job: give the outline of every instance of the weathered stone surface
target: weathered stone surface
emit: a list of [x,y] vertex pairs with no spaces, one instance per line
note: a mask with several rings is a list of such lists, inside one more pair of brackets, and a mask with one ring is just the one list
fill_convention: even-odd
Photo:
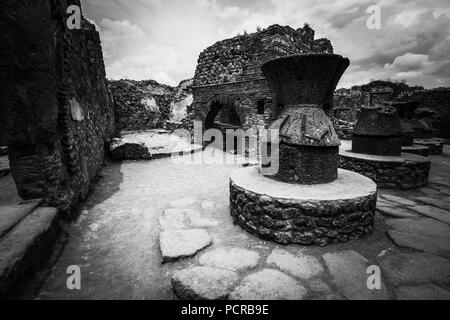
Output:
[[[432,219],[423,218],[419,219],[392,219],[386,220],[386,224],[389,228],[394,229],[401,232],[421,235],[428,236],[446,237],[450,237],[450,226],[444,223]],[[447,244],[450,245],[450,243]]]
[[435,198],[425,197],[416,197],[415,199],[423,203],[448,211],[450,216],[450,203],[445,201],[440,200]]
[[257,252],[249,250],[237,248],[219,248],[212,251],[205,253],[199,258],[199,262],[201,265],[214,267],[237,271],[243,271],[250,270],[254,268],[258,265],[260,258],[259,254]]
[[394,202],[407,206],[414,206],[418,204],[414,201],[401,197],[383,193],[379,196],[383,198],[386,200]]
[[441,192],[438,190],[437,190],[430,188],[423,188],[419,190],[427,195],[432,196],[441,196]]
[[195,255],[196,253],[210,245],[213,241],[206,230],[195,230],[188,230],[166,231],[160,233],[160,246],[163,262],[169,262]]
[[450,224],[450,212],[431,206],[422,206],[418,205],[418,206],[411,207],[413,210],[423,215],[427,216],[445,223]]
[[[0,11],[0,19],[3,24],[0,41],[7,50],[2,50],[2,81],[0,96],[0,135],[1,145],[8,145],[11,171],[17,186],[19,195],[24,199],[44,198],[48,205],[60,208],[66,214],[81,200],[85,199],[96,174],[103,164],[106,146],[114,131],[114,110],[110,93],[106,85],[105,70],[99,34],[88,20],[81,16],[81,29],[74,32],[65,26],[68,5],[82,6],[79,0],[47,1],[28,1],[18,4],[13,1],[4,2],[5,10]],[[16,46],[17,39],[21,39],[21,46]]]
[[159,219],[161,231],[168,231],[188,229],[195,228],[203,228],[214,227],[218,225],[218,221],[211,219],[203,218],[200,212],[195,210],[178,208],[173,208],[171,209],[166,209],[163,213]]
[[267,265],[271,267],[276,267],[280,269],[280,270],[298,278],[305,279],[309,279],[320,275],[324,271],[323,267],[319,261],[314,257],[310,256],[300,253],[298,255],[294,255],[284,250],[279,249],[275,249],[267,259]]
[[230,212],[236,223],[249,232],[267,240],[272,240],[282,244],[292,243],[306,245],[319,245],[323,246],[332,243],[343,242],[358,238],[372,231],[377,196],[375,183],[360,175],[347,171],[340,171],[339,179],[332,183],[316,186],[305,186],[288,184],[276,181],[260,175],[255,168],[247,168],[236,171],[231,178],[230,191],[231,207]]
[[214,209],[215,207],[215,203],[211,201],[206,200],[202,202],[202,208],[205,210],[209,211]]
[[58,236],[59,232],[59,227],[58,210],[54,208],[46,208],[42,207],[36,209],[22,220],[9,232],[0,240],[0,297],[4,296],[18,280],[27,274],[37,271],[38,267],[52,254],[52,247]]
[[181,209],[166,209],[163,213],[159,219],[160,229],[162,231],[170,231],[188,229],[189,227],[189,222],[185,214],[185,210]]
[[2,177],[8,175],[10,172],[9,161],[7,156],[0,156],[0,177]]
[[450,259],[450,235],[444,236],[430,235],[426,234],[412,233],[408,233],[395,230],[389,230],[388,234],[393,241],[400,247],[405,247],[423,251],[433,253],[449,259]]
[[117,118],[116,122],[119,130],[146,130],[163,128],[173,131],[180,128],[191,129],[193,113],[190,108],[186,108],[192,103],[192,79],[183,81],[176,87],[165,85],[152,80],[134,81],[136,80],[125,79],[127,80],[107,81],[114,95],[114,105]]
[[337,290],[332,289],[329,285],[319,278],[314,279],[308,280],[307,284],[310,290],[314,300],[342,300],[346,299],[339,293],[335,291]]
[[397,207],[378,205],[377,206],[377,210],[381,212],[383,215],[391,217],[400,218],[416,218],[421,216],[415,212],[412,210],[407,208]]
[[34,200],[26,201],[22,203],[11,205],[0,206],[0,239],[10,230],[17,224],[42,202],[42,198],[38,200]]
[[265,269],[257,273],[245,277],[241,283],[230,295],[230,300],[302,300],[307,293],[307,290],[294,279],[279,271],[271,269]]
[[403,286],[396,289],[395,293],[398,300],[450,300],[450,292],[443,289],[433,284],[425,284],[427,285],[413,286]]
[[367,281],[368,277],[367,270],[370,265],[367,259],[354,251],[340,251],[342,252],[330,253],[326,253],[323,257],[330,273],[332,276],[336,285],[345,297],[352,300],[381,300],[388,299],[389,295],[383,282],[381,290],[370,290],[367,286]]
[[208,228],[217,226],[220,223],[216,220],[203,217],[199,211],[193,210],[185,210],[185,213],[189,220],[189,225],[194,228]]
[[366,155],[349,152],[351,148],[351,142],[346,141],[342,141],[342,145],[340,149],[340,168],[353,171],[361,174],[375,181],[380,188],[389,189],[407,190],[422,187],[427,184],[430,170],[430,159],[416,155],[406,153],[399,157],[389,157]]
[[194,267],[196,268],[182,270],[174,274],[171,281],[174,290],[178,297],[185,300],[222,300],[226,299],[231,291],[232,291],[239,281],[239,277],[237,273],[232,271],[219,268],[207,267]]
[[179,199],[170,202],[169,205],[169,206],[174,207],[181,207],[183,208],[194,205],[197,201],[198,199],[194,197],[187,197]]
[[148,148],[142,143],[128,143],[123,140],[119,139],[114,139],[110,146],[110,154],[111,158],[115,161],[136,160],[151,160],[152,156],[150,153]]
[[404,284],[417,283],[427,283],[429,282],[450,284],[450,261],[444,258],[428,253],[412,253],[408,254],[404,253],[397,253],[395,254],[390,254],[381,262],[382,272],[392,285],[396,286]]
[[[195,74],[193,89],[194,100],[193,104],[197,121],[201,120],[206,128],[210,128],[216,119],[224,123],[254,128],[267,125],[271,118],[273,100],[268,98],[273,95],[261,70],[262,63],[272,59],[292,54],[320,52],[332,53],[333,49],[330,42],[325,39],[314,40],[314,30],[307,26],[296,30],[288,26],[273,25],[254,33],[248,34],[221,41],[207,48],[200,54]],[[282,39],[285,50],[278,50],[277,39]]]

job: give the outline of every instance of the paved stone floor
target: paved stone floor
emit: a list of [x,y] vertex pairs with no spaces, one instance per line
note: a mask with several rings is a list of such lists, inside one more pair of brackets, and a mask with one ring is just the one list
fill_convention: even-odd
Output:
[[[243,163],[231,165],[214,164],[204,165],[176,164],[170,159],[109,165],[102,171],[102,177],[77,221],[67,229],[70,239],[35,299],[175,299],[179,297],[193,299],[324,299],[450,299],[450,150],[447,145],[444,156],[432,156],[432,175],[428,186],[419,190],[404,192],[381,191],[374,233],[358,241],[324,247],[282,246],[261,240],[248,234],[233,224],[229,212],[229,175]],[[73,264],[81,267],[82,289],[71,291],[66,288],[67,268]],[[380,290],[369,290],[367,286],[368,267],[373,265],[381,267],[382,282]]]

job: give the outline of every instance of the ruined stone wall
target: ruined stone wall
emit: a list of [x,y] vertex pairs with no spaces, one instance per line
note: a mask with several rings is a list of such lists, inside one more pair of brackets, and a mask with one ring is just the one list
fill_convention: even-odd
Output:
[[332,53],[333,49],[330,42],[325,39],[314,40],[314,31],[307,26],[296,30],[288,26],[284,27],[278,25],[274,25],[255,33],[243,35],[221,41],[204,50],[199,57],[193,87],[195,116],[197,120],[205,121],[211,108],[211,101],[216,101],[218,97],[223,100],[230,100],[237,108],[237,112],[244,116],[243,124],[244,128],[256,127],[267,124],[269,119],[277,114],[277,105],[272,96],[271,91],[261,71],[262,64],[272,59],[293,54],[317,52],[326,53]]
[[116,128],[120,131],[134,131],[156,129],[167,129],[171,130],[190,127],[189,107],[192,103],[192,90],[191,92],[192,79],[181,82],[178,87],[173,87],[161,84],[152,80],[139,81],[127,80],[109,81],[109,85],[114,97],[114,105],[116,117]]
[[80,0],[25,0],[21,1],[3,0],[1,6],[0,20],[3,27],[0,40],[3,45],[0,53],[1,87],[0,100],[1,124],[0,129],[1,143],[9,146],[10,163],[13,176],[20,196],[25,199],[41,197],[45,199],[48,205],[59,207],[64,212],[69,212],[70,208],[86,197],[91,183],[104,160],[105,146],[114,130],[114,116],[111,97],[106,85],[104,64],[99,35],[94,26],[83,18],[81,30],[69,30],[66,25],[67,15],[66,10],[69,5],[81,6]]
[[373,88],[380,86],[392,88],[394,92],[394,100],[402,101],[415,100],[420,103],[418,109],[430,109],[436,111],[436,115],[434,118],[434,128],[437,130],[434,136],[444,138],[450,138],[450,88],[446,88],[426,89],[418,87],[410,87],[406,84],[386,81],[374,81],[362,86],[356,86],[351,89],[340,89],[336,91],[335,96],[333,115],[335,119],[351,123],[355,122],[362,105],[367,105],[368,101],[368,97],[367,93]]

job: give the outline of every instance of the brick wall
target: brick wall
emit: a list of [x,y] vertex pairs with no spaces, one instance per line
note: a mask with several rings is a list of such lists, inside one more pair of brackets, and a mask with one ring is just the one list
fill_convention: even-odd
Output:
[[[194,99],[193,103],[196,119],[205,122],[211,109],[211,104],[218,100],[233,104],[242,118],[242,124],[244,128],[256,128],[262,125],[267,126],[271,118],[276,116],[279,108],[261,71],[261,67],[265,62],[275,58],[294,54],[318,52],[323,53],[332,53],[333,49],[330,42],[326,39],[314,40],[314,31],[308,26],[296,30],[288,26],[273,25],[259,32],[239,36],[221,41],[204,50],[199,57],[194,80],[193,89]],[[263,113],[261,108],[263,102]]]

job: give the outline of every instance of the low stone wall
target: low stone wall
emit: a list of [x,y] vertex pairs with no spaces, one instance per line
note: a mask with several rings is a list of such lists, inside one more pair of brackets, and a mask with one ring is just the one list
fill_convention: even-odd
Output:
[[444,141],[443,139],[427,139],[425,140],[415,140],[415,144],[429,148],[429,154],[432,155],[443,155]]
[[430,169],[430,162],[416,162],[407,160],[403,162],[393,161],[394,162],[377,161],[346,156],[340,154],[340,168],[356,172],[365,176],[375,181],[380,188],[391,189],[399,189],[403,190],[417,188],[424,186],[427,184]]
[[317,245],[322,246],[333,243],[345,242],[353,239],[357,239],[364,235],[372,232],[377,198],[377,194],[346,200],[308,201],[300,202],[278,199],[255,193],[240,187],[231,180],[230,185],[230,210],[235,222],[247,231],[261,238],[283,244]]
[[403,146],[402,148],[402,152],[405,153],[409,153],[419,155],[424,157],[428,157],[430,153],[430,149],[428,147],[422,146],[414,145],[412,146]]

